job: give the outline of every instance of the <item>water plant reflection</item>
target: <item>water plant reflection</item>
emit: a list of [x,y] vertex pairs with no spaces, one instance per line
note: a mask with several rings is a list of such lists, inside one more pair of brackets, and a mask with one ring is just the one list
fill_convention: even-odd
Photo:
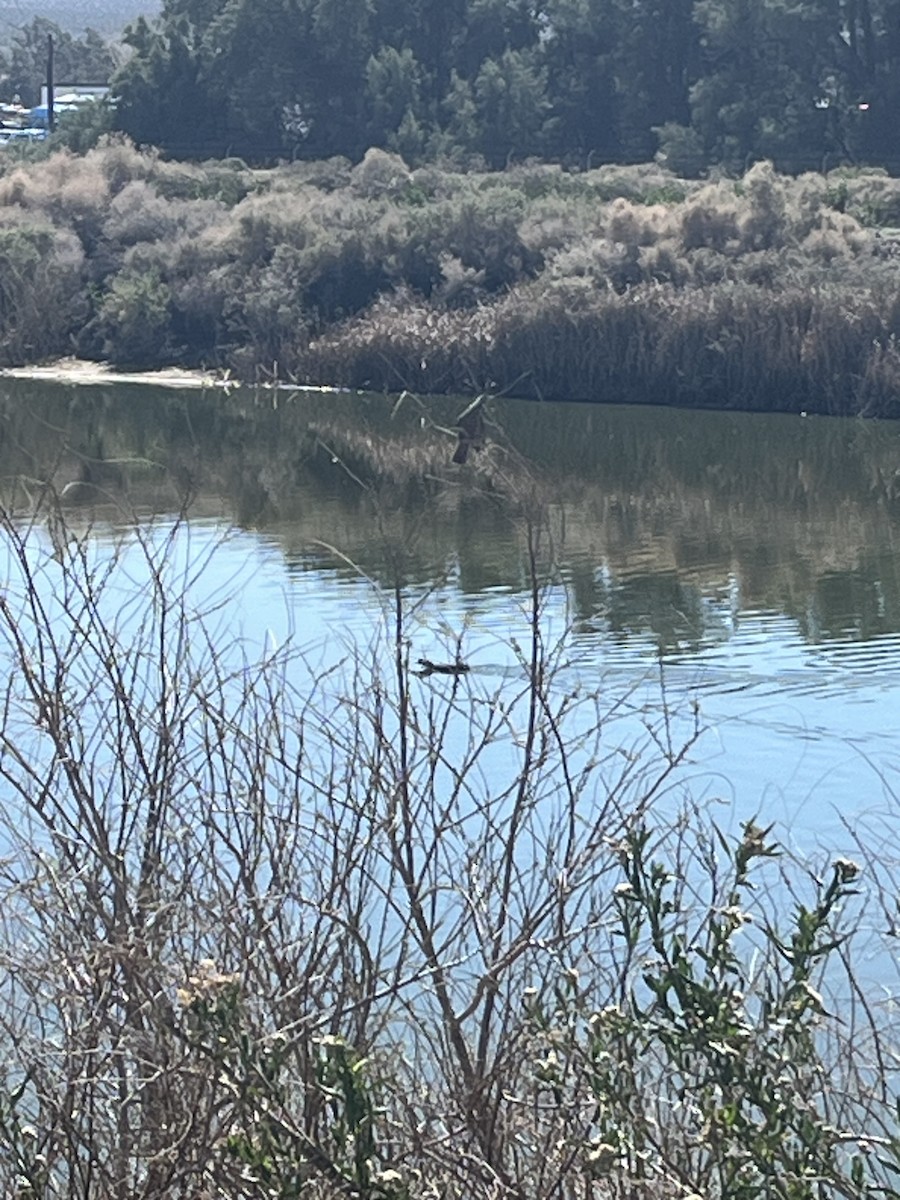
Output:
[[[704,644],[721,638],[723,611],[772,612],[788,615],[804,638],[866,640],[900,632],[900,432],[893,425],[783,417],[489,401],[495,439],[463,469],[451,465],[459,401],[408,399],[402,406],[381,397],[238,391],[229,395],[64,388],[7,382],[2,412],[6,434],[0,457],[11,503],[26,504],[35,487],[23,481],[50,479],[69,500],[112,506],[121,501],[159,513],[190,492],[194,513],[217,513],[277,540],[293,570],[308,564],[348,575],[358,570],[389,584],[396,564],[384,557],[385,540],[402,549],[404,581],[426,587],[451,578],[463,593],[522,588],[527,569],[507,502],[512,455],[521,455],[539,471],[556,550],[580,622],[650,634],[665,648]],[[337,544],[348,558],[342,562],[323,547]]]

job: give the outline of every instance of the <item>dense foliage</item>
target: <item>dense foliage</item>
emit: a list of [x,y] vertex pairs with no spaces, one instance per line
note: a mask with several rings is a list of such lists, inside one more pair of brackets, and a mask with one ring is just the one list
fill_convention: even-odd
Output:
[[0,359],[11,365],[69,353],[142,367],[172,364],[226,368],[245,379],[284,379],[398,391],[454,392],[495,388],[527,396],[897,415],[900,358],[894,234],[879,227],[900,224],[900,184],[875,171],[784,177],[762,162],[737,181],[689,182],[657,167],[606,167],[574,174],[549,166],[514,167],[502,173],[459,173],[427,166],[413,171],[396,155],[372,149],[356,167],[344,159],[259,171],[233,159],[198,166],[165,161],[121,141],[111,140],[81,156],[60,150],[26,165],[8,158],[0,184]]
[[413,162],[450,156],[498,167],[533,155],[576,164],[648,160],[658,149],[678,171],[716,162],[743,169],[752,158],[769,157],[788,169],[809,169],[850,157],[886,165],[900,164],[900,128],[894,118],[900,85],[900,0],[750,0],[416,0],[165,0],[159,21],[137,20],[125,35],[133,55],[117,79],[120,127],[135,139],[190,158],[237,154],[257,162],[284,156],[319,158],[340,154],[357,160],[369,145],[394,150]]

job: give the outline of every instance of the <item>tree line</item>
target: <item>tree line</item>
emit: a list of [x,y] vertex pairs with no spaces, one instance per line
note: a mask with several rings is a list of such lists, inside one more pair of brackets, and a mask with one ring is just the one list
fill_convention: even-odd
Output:
[[849,160],[900,165],[900,0],[367,0],[166,0],[158,21],[137,20],[124,34],[132,57],[114,79],[118,125],[139,143],[158,144],[175,155],[322,158],[340,154],[357,160],[369,145],[394,150],[413,163],[436,158],[477,161],[494,168],[535,156],[584,167],[607,161],[645,161],[659,153],[678,170],[692,174],[713,163],[742,168],[755,158],[769,158],[791,170]]
[[[437,160],[496,168],[535,157],[575,166],[660,159],[682,175],[697,175],[714,163],[737,171],[764,157],[787,170],[822,169],[847,160],[900,168],[900,0],[342,0],[165,0],[158,19],[140,18],[125,29],[122,46],[110,48],[90,29],[81,40],[58,31],[58,60],[62,74],[112,81],[114,106],[104,120],[136,140],[183,158],[239,156],[255,163],[287,158],[318,159],[341,155],[357,162],[370,145],[396,152],[412,165]],[[42,78],[48,21],[36,20],[17,37],[3,64],[7,90],[31,102]]]

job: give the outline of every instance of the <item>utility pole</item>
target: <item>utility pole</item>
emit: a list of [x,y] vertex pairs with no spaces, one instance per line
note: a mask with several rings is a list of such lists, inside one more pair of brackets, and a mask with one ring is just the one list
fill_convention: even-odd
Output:
[[48,34],[47,53],[47,115],[48,129],[51,134],[54,130],[55,126],[54,101],[54,50],[52,34]]

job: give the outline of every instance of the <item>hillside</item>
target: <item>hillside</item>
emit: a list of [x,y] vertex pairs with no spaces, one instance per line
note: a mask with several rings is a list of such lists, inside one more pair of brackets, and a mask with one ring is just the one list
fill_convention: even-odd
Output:
[[45,17],[73,34],[80,34],[89,26],[106,35],[115,35],[129,22],[141,14],[156,15],[161,7],[160,0],[32,0],[0,0],[0,42],[5,42],[14,31],[29,23],[36,16]]

